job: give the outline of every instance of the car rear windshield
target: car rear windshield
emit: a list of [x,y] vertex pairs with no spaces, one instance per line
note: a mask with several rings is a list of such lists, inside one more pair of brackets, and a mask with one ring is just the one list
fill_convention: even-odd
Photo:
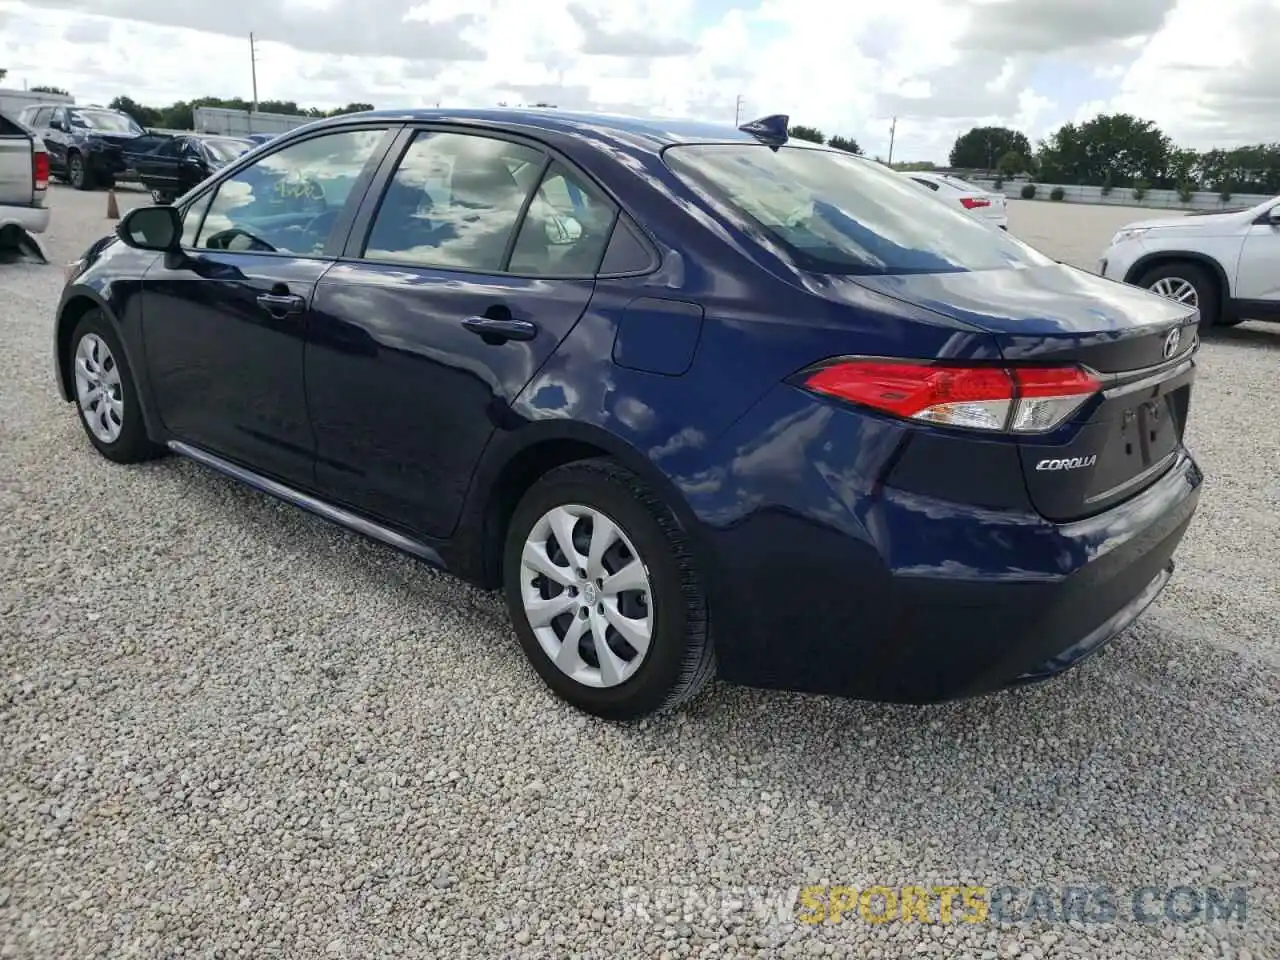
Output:
[[841,274],[892,274],[962,272],[1046,265],[1053,262],[1020,241],[948,205],[880,163],[833,150],[787,146],[775,149],[760,143],[707,143],[675,145],[663,153],[668,167],[705,195],[727,216],[753,232],[760,241],[783,252],[803,271]]
[[221,163],[227,163],[237,158],[256,146],[252,141],[227,138],[210,139],[204,141],[205,146],[214,160]]

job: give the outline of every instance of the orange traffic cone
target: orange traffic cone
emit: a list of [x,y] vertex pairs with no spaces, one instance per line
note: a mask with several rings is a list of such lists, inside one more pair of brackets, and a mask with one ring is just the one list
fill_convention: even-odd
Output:
[[120,215],[118,201],[115,191],[112,189],[108,191],[107,210],[106,215],[108,219],[119,219]]

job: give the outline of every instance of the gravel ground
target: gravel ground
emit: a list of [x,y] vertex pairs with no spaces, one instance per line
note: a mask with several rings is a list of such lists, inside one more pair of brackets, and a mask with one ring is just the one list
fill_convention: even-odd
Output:
[[[1173,584],[1143,621],[1101,655],[1052,685],[939,708],[907,708],[717,687],[685,712],[629,727],[590,722],[551,698],[522,659],[499,600],[176,458],[129,469],[94,455],[70,409],[54,398],[48,334],[61,280],[57,266],[0,265],[0,478],[0,957],[651,957],[830,956],[1259,958],[1280,956],[1280,682],[1280,490],[1274,465],[1280,327],[1247,324],[1205,345],[1190,440],[1209,475]],[[980,923],[793,923],[795,887],[808,884],[1029,887],[1110,886],[1120,903],[1116,922]],[[1058,256],[1089,266],[1117,223],[1145,213],[1013,202],[1012,228]],[[1133,890],[1179,886],[1247,891],[1246,922],[1177,922],[1135,922]],[[50,250],[61,263],[106,229],[105,196],[54,189]],[[689,888],[702,898],[679,906],[671,891]]]

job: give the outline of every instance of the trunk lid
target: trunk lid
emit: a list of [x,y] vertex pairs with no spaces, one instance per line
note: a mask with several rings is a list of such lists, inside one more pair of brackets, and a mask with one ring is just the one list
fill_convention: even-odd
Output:
[[1059,263],[1022,269],[862,277],[857,282],[882,293],[953,317],[991,334],[1008,363],[1081,364],[1098,374],[1105,387],[1065,424],[1047,434],[1019,437],[1020,456],[1030,497],[1037,510],[1049,520],[1068,521],[1098,513],[1144,490],[1173,465],[1182,443],[1194,371],[1197,311],[1132,286],[1113,282]]

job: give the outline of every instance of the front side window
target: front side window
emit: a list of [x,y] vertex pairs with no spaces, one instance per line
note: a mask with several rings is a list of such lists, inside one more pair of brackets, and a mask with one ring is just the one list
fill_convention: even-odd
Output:
[[200,249],[288,253],[313,256],[321,254],[355,183],[382,140],[384,129],[360,129],[318,136],[290,145],[258,160],[219,183],[195,244]]
[[141,127],[128,116],[111,111],[83,109],[68,110],[71,128],[103,133],[142,135],[144,132]]
[[518,174],[528,181],[530,171],[540,171],[544,156],[537,150],[505,140],[466,134],[420,132],[408,147],[388,185],[370,229],[363,257],[373,260],[492,273],[500,271],[531,185],[522,186]]
[[958,208],[952,210],[888,167],[846,153],[815,148],[784,146],[775,151],[762,143],[680,144],[664,151],[667,166],[702,193],[723,215],[748,229],[761,242],[792,260],[800,269],[820,273],[867,275],[960,272],[1046,265],[1053,261],[1002,231],[994,231]]
[[508,269],[515,274],[542,276],[593,276],[598,268],[613,225],[615,206],[583,178],[556,162],[549,166],[529,207],[515,244]]

